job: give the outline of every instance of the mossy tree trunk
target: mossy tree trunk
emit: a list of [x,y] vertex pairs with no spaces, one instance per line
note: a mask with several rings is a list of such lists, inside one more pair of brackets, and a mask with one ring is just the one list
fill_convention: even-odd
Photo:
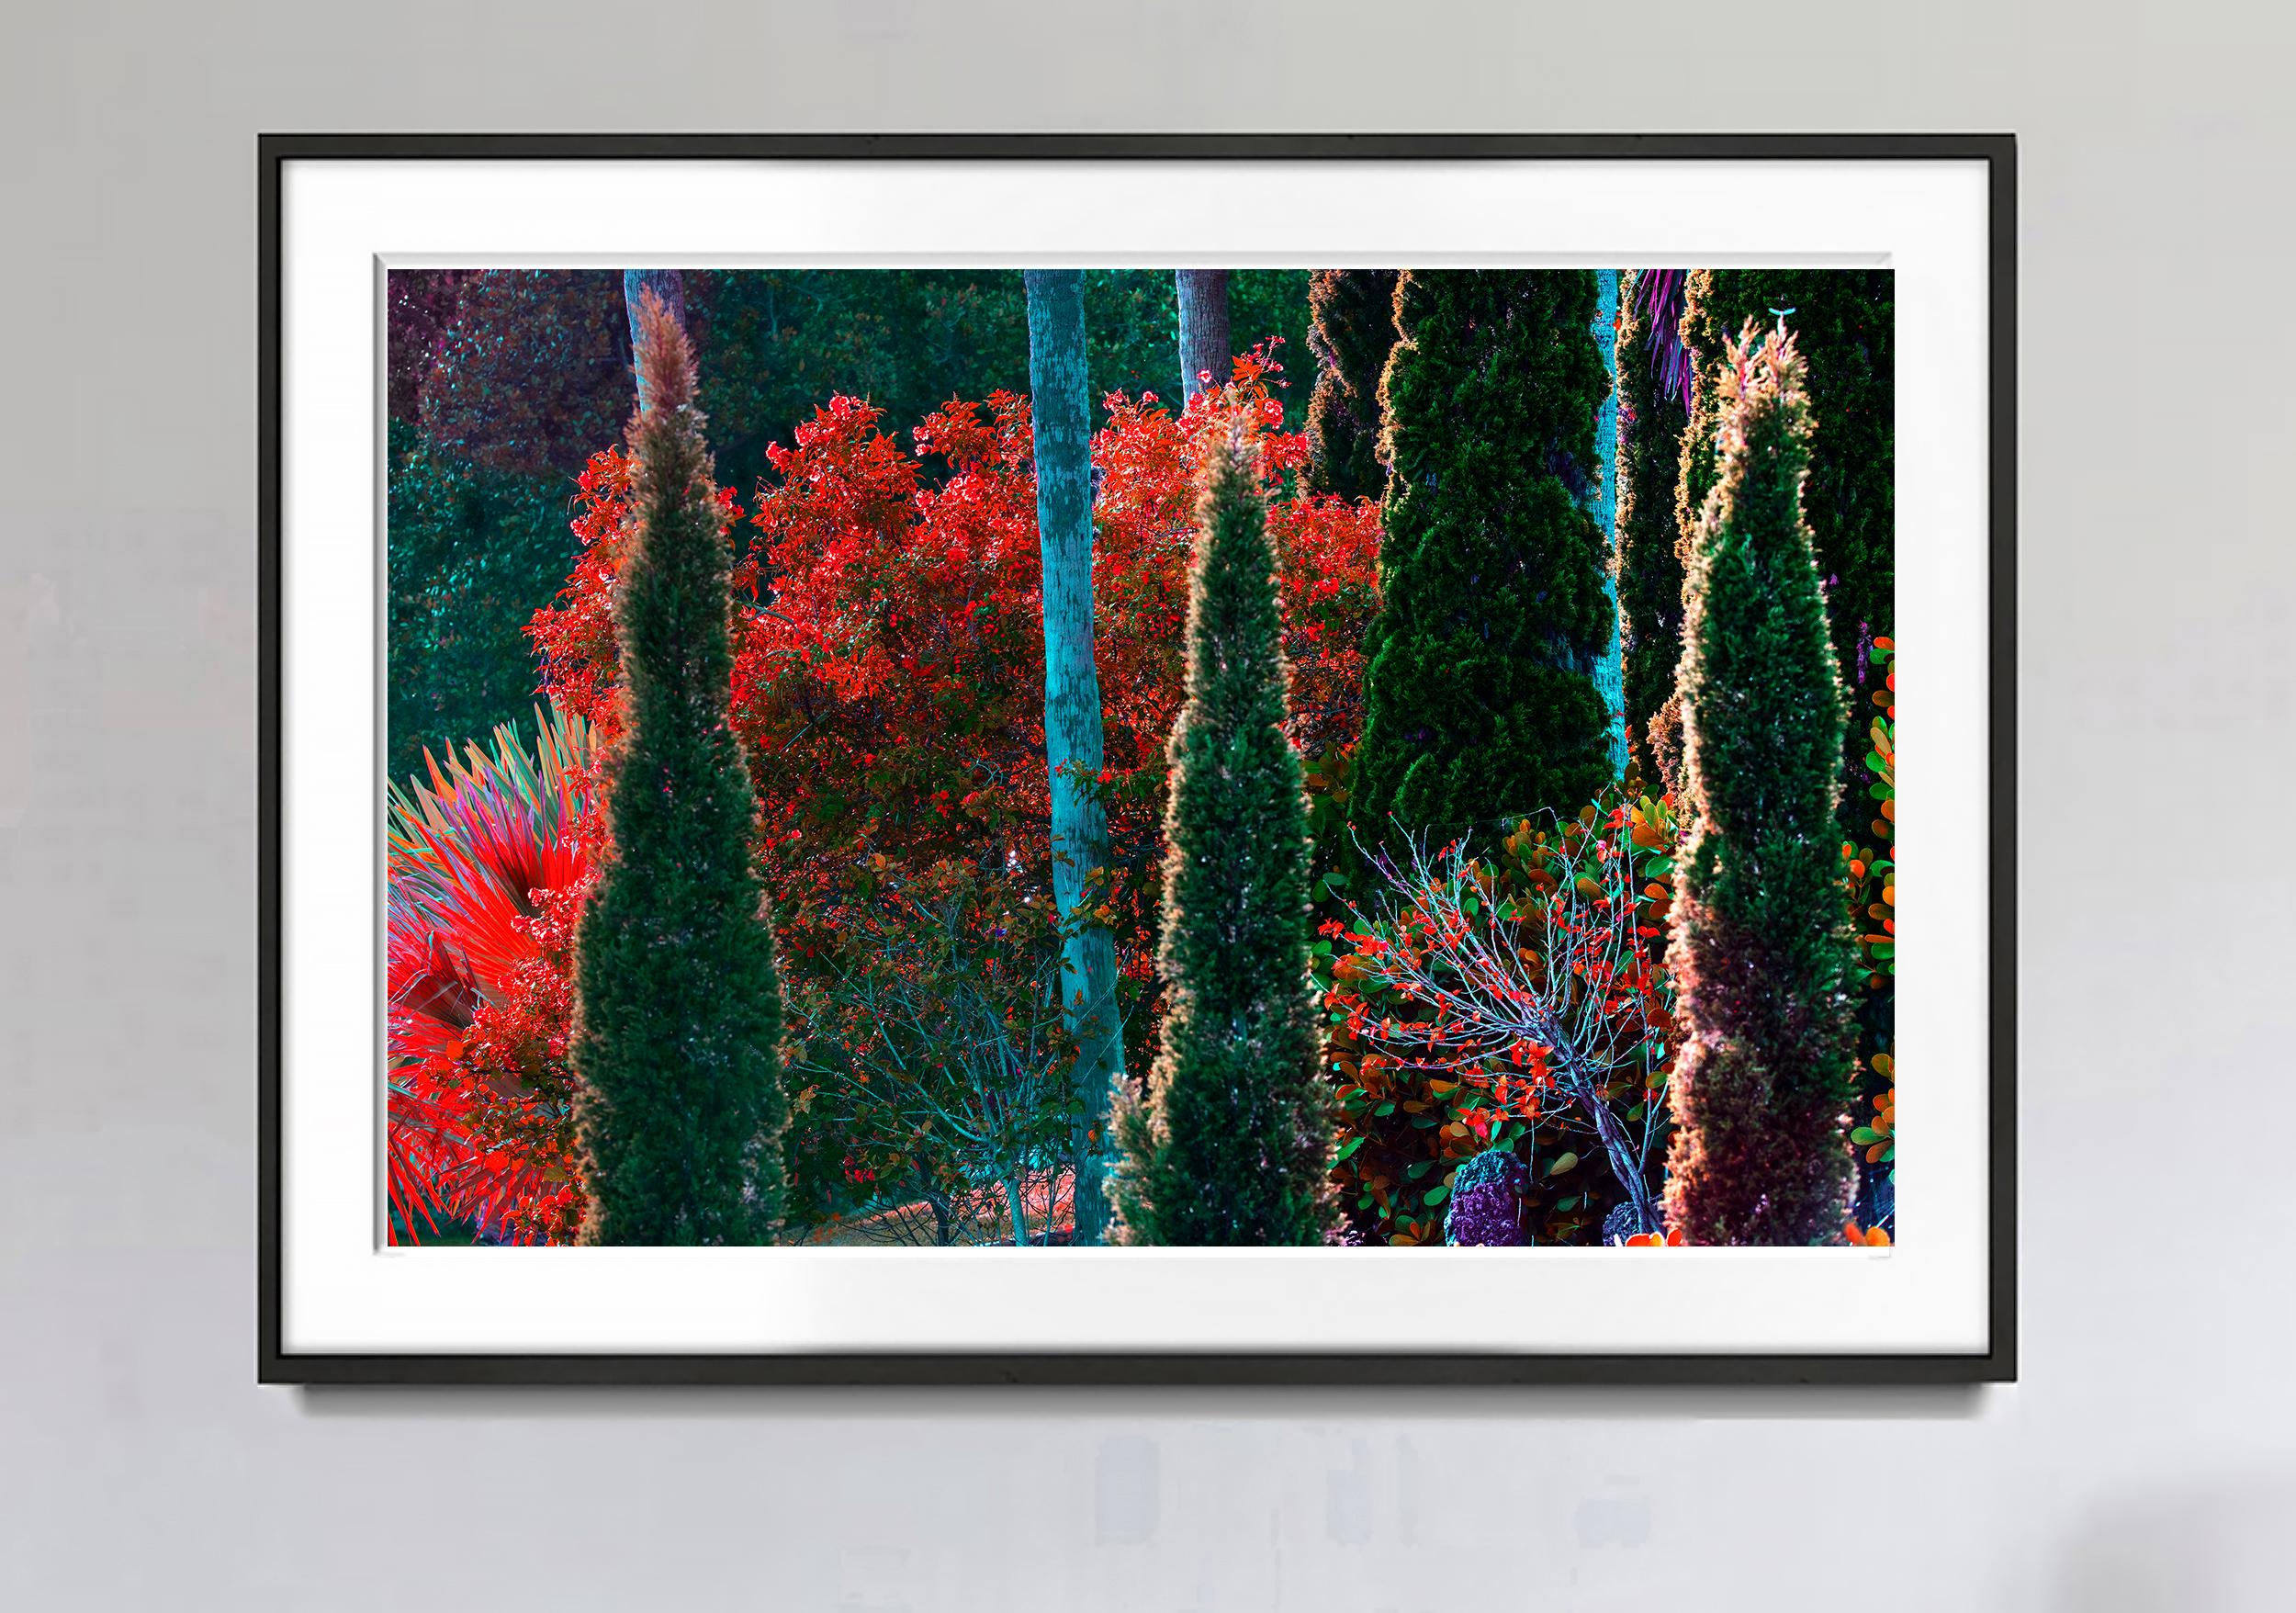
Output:
[[1232,377],[1233,355],[1230,344],[1229,271],[1222,269],[1181,269],[1175,274],[1178,315],[1178,341],[1183,402],[1192,400],[1205,390],[1224,387]]
[[1081,275],[1078,271],[1029,270],[1026,277],[1045,657],[1045,735],[1050,784],[1052,882],[1064,932],[1061,986],[1066,1024],[1077,1048],[1074,1071],[1079,1110],[1073,1134],[1075,1240],[1083,1245],[1104,1241],[1108,1219],[1109,1106],[1123,1077],[1123,1046],[1112,932],[1097,915],[1099,884],[1110,862],[1109,828],[1097,789],[1103,764],[1103,719],[1095,657],[1089,410]]

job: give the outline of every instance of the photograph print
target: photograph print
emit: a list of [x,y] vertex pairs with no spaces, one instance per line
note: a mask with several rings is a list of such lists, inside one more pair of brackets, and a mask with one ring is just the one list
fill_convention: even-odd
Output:
[[1676,1246],[1889,1246],[1899,1235],[1896,1187],[1896,298],[1890,267],[1748,268],[1744,267],[396,268],[385,277],[385,1243],[410,1255],[444,1246],[1558,1247],[1632,1262]]

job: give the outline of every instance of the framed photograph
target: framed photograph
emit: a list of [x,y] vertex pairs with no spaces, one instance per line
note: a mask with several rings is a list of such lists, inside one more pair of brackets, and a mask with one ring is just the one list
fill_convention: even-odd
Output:
[[2009,136],[310,136],[262,140],[260,1378],[265,1382],[1965,1382],[2015,1377],[2015,149]]

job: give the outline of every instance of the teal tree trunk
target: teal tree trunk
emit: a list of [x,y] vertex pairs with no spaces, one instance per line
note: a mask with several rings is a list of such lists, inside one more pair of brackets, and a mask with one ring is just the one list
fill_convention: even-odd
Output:
[[1393,303],[1399,271],[1374,269],[1316,270],[1311,278],[1309,344],[1317,362],[1317,375],[1308,409],[1306,429],[1311,453],[1306,479],[1312,491],[1376,500],[1383,494],[1388,475],[1379,457],[1379,380],[1397,338]]
[[1385,455],[1391,470],[1383,505],[1382,613],[1369,634],[1366,731],[1359,746],[1350,827],[1366,846],[1386,840],[1393,823],[1442,835],[1548,808],[1571,816],[1612,779],[1608,716],[1589,671],[1606,653],[1616,616],[1604,586],[1605,538],[1585,501],[1594,483],[1596,412],[1608,382],[1593,333],[1597,288],[1593,271],[1404,271],[1395,299],[1400,336],[1382,380]]
[[1650,788],[1657,788],[1662,773],[1650,744],[1650,724],[1672,700],[1681,642],[1683,575],[1682,536],[1675,503],[1686,414],[1683,400],[1660,367],[1652,341],[1652,270],[1633,271],[1621,288],[1622,316],[1617,344],[1620,423],[1616,525],[1617,580],[1622,633],[1624,708],[1628,742]]
[[1596,307],[1591,333],[1605,368],[1608,384],[1597,408],[1594,447],[1597,479],[1589,502],[1604,547],[1602,576],[1609,622],[1607,638],[1593,668],[1593,683],[1606,715],[1610,764],[1614,775],[1623,775],[1628,758],[1624,700],[1622,645],[1618,606],[1615,529],[1620,439],[1617,330],[1620,301],[1620,272],[1615,269],[1596,270]]
[[1694,536],[1685,596],[1684,648],[1678,676],[1690,828],[1676,879],[1675,931],[1668,957],[1684,1033],[1670,1089],[1677,1127],[1670,1158],[1668,1220],[1693,1243],[1805,1246],[1837,1237],[1848,1210],[1851,1162],[1844,1114],[1851,1095],[1856,1030],[1847,992],[1855,953],[1846,922],[1842,863],[1833,821],[1842,787],[1838,764],[1847,708],[1828,637],[1822,589],[1802,502],[1812,431],[1806,367],[1793,340],[1750,321],[1714,377],[1716,472]]
[[683,330],[687,326],[682,272],[675,269],[630,269],[624,272],[624,293],[628,322],[640,412],[647,406],[648,384],[644,366],[636,360],[640,339],[641,309],[648,294],[659,301]]
[[1125,1161],[1117,1194],[1126,1242],[1180,1246],[1289,1246],[1319,1244],[1336,1220],[1330,1174],[1332,1136],[1308,950],[1310,843],[1302,767],[1285,735],[1288,671],[1280,646],[1282,617],[1257,472],[1234,440],[1213,451],[1199,509],[1187,637],[1187,696],[1169,740],[1170,773],[1160,957],[1166,1007],[1146,1104],[1127,1105],[1120,1122]]
[[[1869,657],[1874,637],[1895,633],[1894,274],[1888,269],[1703,270],[1689,276],[1683,330],[1700,357],[1690,432],[1685,434],[1677,514],[1685,536],[1692,531],[1716,471],[1713,446],[1724,346],[1750,320],[1769,328],[1784,318],[1806,365],[1813,425],[1803,507],[1812,531],[1837,665],[1861,712],[1876,684]],[[1872,782],[1863,716],[1846,737],[1842,762],[1847,786],[1840,821],[1844,839],[1865,838]]]
[[1031,270],[1025,272],[1040,541],[1045,663],[1045,737],[1050,784],[1052,878],[1064,931],[1062,982],[1064,1019],[1077,1049],[1074,1071],[1079,1110],[1073,1134],[1075,1240],[1081,1245],[1103,1242],[1109,1215],[1107,1190],[1109,1105],[1123,1078],[1123,1048],[1112,932],[1095,914],[1110,854],[1108,822],[1097,791],[1103,764],[1103,720],[1095,658],[1090,437],[1081,274],[1075,271]]
[[648,402],[631,428],[633,528],[617,599],[627,730],[605,768],[603,794],[611,840],[576,932],[578,1011],[571,1055],[583,1087],[577,1111],[591,1202],[582,1235],[590,1243],[658,1246],[771,1243],[779,1228],[785,1188],[780,1139],[787,1118],[781,1060],[782,1010],[769,904],[749,845],[754,800],[740,746],[727,720],[731,668],[727,545],[720,525],[686,339],[672,311],[652,296],[642,299],[637,355]]
[[1218,389],[1232,378],[1233,355],[1230,346],[1229,270],[1183,269],[1175,272],[1178,313],[1178,342],[1183,400],[1192,400],[1207,389]]

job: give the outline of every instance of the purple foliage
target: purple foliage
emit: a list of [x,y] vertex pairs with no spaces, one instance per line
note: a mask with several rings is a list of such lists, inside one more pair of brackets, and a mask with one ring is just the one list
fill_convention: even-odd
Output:
[[1515,1246],[1527,1242],[1522,1228],[1521,1196],[1530,1179],[1522,1160],[1501,1149],[1478,1154],[1462,1164],[1454,1176],[1446,1215],[1446,1240],[1452,1246]]
[[1683,341],[1680,329],[1686,288],[1686,269],[1647,269],[1637,275],[1636,304],[1650,321],[1648,342],[1652,371],[1658,378],[1660,394],[1676,399],[1686,411],[1691,407],[1694,358]]

